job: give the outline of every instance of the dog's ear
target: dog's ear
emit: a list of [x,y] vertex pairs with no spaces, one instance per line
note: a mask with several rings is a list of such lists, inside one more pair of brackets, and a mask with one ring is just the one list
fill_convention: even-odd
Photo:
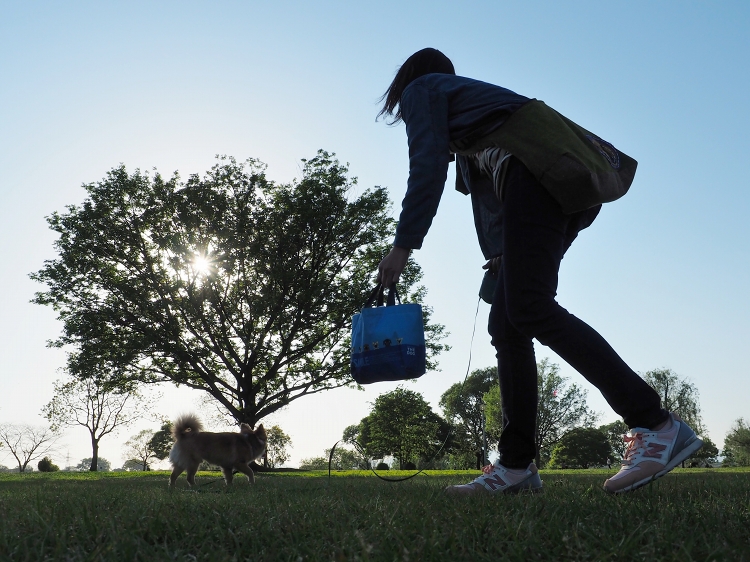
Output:
[[265,429],[262,423],[256,428],[255,432],[256,436],[257,436],[265,442],[266,438],[267,438]]

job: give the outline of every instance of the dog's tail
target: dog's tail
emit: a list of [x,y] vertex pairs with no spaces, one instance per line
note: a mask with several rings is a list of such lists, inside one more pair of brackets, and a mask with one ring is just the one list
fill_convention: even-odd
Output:
[[172,429],[172,434],[175,440],[178,441],[182,438],[191,433],[197,433],[203,430],[202,422],[193,414],[187,414],[178,418],[175,422]]

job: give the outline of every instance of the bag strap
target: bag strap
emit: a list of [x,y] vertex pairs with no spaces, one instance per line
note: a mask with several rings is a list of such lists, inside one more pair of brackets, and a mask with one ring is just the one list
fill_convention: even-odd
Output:
[[368,296],[363,308],[376,307],[374,306],[380,307],[385,305],[388,306],[394,306],[397,300],[399,305],[402,304],[400,297],[398,294],[395,283],[390,286],[388,293],[387,300],[385,299],[384,292],[385,288],[382,283],[378,283]]
[[377,284],[373,290],[371,291],[366,300],[363,308],[368,308],[378,306],[383,306],[384,302],[383,288],[382,284]]
[[400,297],[397,291],[396,285],[394,282],[389,289],[386,306],[394,306],[397,300],[399,305],[402,304]]

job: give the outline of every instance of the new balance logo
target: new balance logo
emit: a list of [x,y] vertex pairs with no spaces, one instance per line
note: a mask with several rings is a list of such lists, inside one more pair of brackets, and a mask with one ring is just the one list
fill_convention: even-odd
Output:
[[649,444],[649,448],[643,453],[643,457],[662,458],[662,453],[667,447],[667,445],[659,444]]
[[506,486],[506,484],[500,477],[496,475],[492,475],[484,478],[484,483],[491,487],[492,491],[495,491],[499,487],[501,488]]

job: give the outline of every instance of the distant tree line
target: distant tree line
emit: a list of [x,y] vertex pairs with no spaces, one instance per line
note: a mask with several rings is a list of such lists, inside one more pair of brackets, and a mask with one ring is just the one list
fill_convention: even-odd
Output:
[[[464,383],[455,383],[442,395],[439,403],[443,416],[436,414],[419,393],[401,387],[377,397],[369,414],[356,425],[347,427],[331,459],[331,467],[336,470],[367,469],[391,457],[394,468],[425,467],[463,469],[476,468],[483,455],[485,440],[493,448],[502,430],[502,411],[496,367],[472,371]],[[583,468],[618,465],[628,446],[623,437],[630,429],[620,420],[596,426],[597,415],[586,404],[586,392],[560,375],[558,366],[544,359],[537,365],[539,398],[537,428],[538,466],[548,468]],[[705,425],[701,416],[698,390],[694,385],[667,368],[646,372],[643,377],[660,395],[664,407],[678,415],[703,435],[704,447],[688,461],[687,466],[713,466],[721,453],[711,439],[705,436]],[[738,419],[726,438],[722,452],[724,465],[750,465],[750,429],[743,419]],[[305,469],[328,469],[331,450],[327,449],[324,456],[304,459],[299,467]]]

